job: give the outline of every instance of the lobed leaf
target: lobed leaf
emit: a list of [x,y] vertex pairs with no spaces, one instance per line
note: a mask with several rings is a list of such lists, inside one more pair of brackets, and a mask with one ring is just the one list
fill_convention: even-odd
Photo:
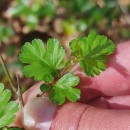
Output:
[[20,61],[23,63],[28,64],[24,66],[24,70],[23,71],[26,77],[34,77],[35,80],[44,80],[46,82],[51,82],[58,74],[60,69],[63,68],[63,65],[61,65],[62,62],[65,54],[65,50],[59,44],[58,40],[54,39],[55,38],[50,38],[47,42],[47,48],[45,49],[44,45],[42,41],[43,40],[38,39],[34,39],[32,42],[32,44],[28,42],[24,45],[19,56]]
[[50,100],[54,102],[59,105],[62,105],[65,101],[66,98],[71,101],[74,102],[76,102],[80,97],[80,90],[76,88],[72,88],[75,86],[79,83],[79,77],[77,76],[72,75],[74,74],[69,73],[67,74],[66,74],[62,77],[54,84],[51,92],[49,96]]
[[10,125],[14,120],[15,118],[15,114],[18,110],[18,104],[14,101],[9,101],[12,95],[10,91],[11,90],[5,89],[4,91],[4,86],[1,82],[0,85],[0,128]]
[[115,51],[116,47],[116,45],[109,39],[107,39],[107,37],[102,35],[98,35],[95,33],[91,33],[87,36],[89,37],[80,37],[71,41],[70,44],[71,50],[72,48],[72,52],[80,61],[80,65],[83,69],[86,74],[91,77],[92,77],[96,74],[97,75],[99,75],[101,71],[104,71],[106,67],[107,56],[111,54]]

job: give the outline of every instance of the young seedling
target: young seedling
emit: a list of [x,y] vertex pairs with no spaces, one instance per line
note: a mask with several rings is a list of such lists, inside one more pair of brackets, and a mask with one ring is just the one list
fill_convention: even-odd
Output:
[[[40,90],[44,93],[48,92],[49,98],[50,100],[58,105],[62,105],[67,100],[72,101],[70,102],[75,102],[80,99],[80,95],[81,93],[79,89],[74,87],[80,82],[80,78],[72,73],[71,70],[76,64],[79,64],[82,69],[86,75],[90,77],[94,77],[94,75],[99,75],[101,71],[104,71],[106,67],[107,57],[112,54],[115,50],[116,49],[116,45],[109,39],[105,36],[96,34],[97,33],[91,33],[86,37],[80,37],[75,39],[70,42],[70,47],[72,51],[70,55],[68,60],[65,60],[65,50],[59,43],[55,38],[50,38],[47,42],[46,48],[44,43],[39,39],[35,39],[30,43],[28,42],[22,47],[21,52],[19,56],[19,60],[23,63],[25,64],[23,71],[26,77],[32,77],[37,81],[44,81],[44,83],[40,86]],[[11,97],[11,92],[8,90],[4,90],[4,85],[0,83],[0,128],[3,130],[20,130],[20,128],[10,128],[6,126],[10,125],[14,120],[15,116],[15,114],[18,110],[18,104],[15,102],[8,102]],[[17,78],[18,90],[15,89],[8,72],[7,69],[2,61],[1,62],[1,63],[7,74],[9,78],[10,83],[14,92],[18,94],[19,101],[21,102],[21,106],[23,106],[22,97],[20,91],[19,79],[17,75]],[[6,108],[6,111],[3,110]]]
[[62,105],[65,101],[67,99],[73,102],[76,102],[80,97],[80,90],[77,88],[73,88],[80,82],[80,78],[72,73],[70,71],[74,65],[79,64],[82,69],[87,76],[92,77],[95,75],[99,75],[101,71],[104,71],[106,67],[107,57],[115,51],[116,45],[109,39],[105,36],[101,35],[97,35],[96,33],[91,33],[86,37],[80,37],[75,39],[70,42],[70,47],[72,51],[70,57],[71,58],[66,61],[64,59],[65,55],[65,51],[64,49],[55,38],[50,38],[47,42],[47,44],[46,49],[44,43],[39,39],[34,39],[31,44],[28,42],[22,47],[21,52],[19,56],[20,61],[25,64],[23,71],[26,77],[32,77],[37,81],[44,81],[44,82],[40,87],[41,90],[44,94],[44,92],[48,92],[50,100],[58,105]]

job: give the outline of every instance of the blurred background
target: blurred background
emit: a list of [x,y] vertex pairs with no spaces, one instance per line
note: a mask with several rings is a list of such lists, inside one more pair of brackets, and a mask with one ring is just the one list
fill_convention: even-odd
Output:
[[[25,42],[30,41],[35,38],[39,38],[46,42],[49,37],[53,37],[57,38],[64,47],[68,47],[67,46],[70,40],[78,36],[86,36],[90,31],[94,31],[100,34],[106,35],[110,38],[117,43],[124,41],[130,40],[130,0],[0,0],[0,53],[3,57],[12,77],[16,74],[21,74],[21,80],[20,78],[22,93],[28,88],[34,84],[34,81],[30,78],[25,78],[22,73],[22,64],[18,60],[18,56],[21,47]],[[2,68],[0,65],[0,82],[2,82],[9,86],[7,77],[4,73]]]

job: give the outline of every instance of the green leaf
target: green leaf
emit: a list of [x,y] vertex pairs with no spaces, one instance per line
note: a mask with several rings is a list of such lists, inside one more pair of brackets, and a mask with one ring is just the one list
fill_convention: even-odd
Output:
[[63,68],[63,64],[62,66],[61,63],[63,60],[65,54],[65,50],[59,44],[58,40],[54,39],[55,38],[50,38],[47,42],[47,48],[45,49],[44,45],[42,41],[43,40],[38,39],[34,39],[32,42],[32,44],[28,42],[24,45],[19,56],[20,61],[23,63],[27,64],[24,68],[24,70],[23,71],[26,77],[34,77],[34,79],[39,81],[40,80],[44,80],[46,82],[51,82],[58,74],[60,69]]
[[74,74],[69,73],[67,74],[66,74],[62,77],[54,84],[51,92],[49,96],[50,100],[54,102],[59,105],[62,105],[65,101],[66,98],[71,101],[74,102],[76,102],[80,97],[80,90],[76,88],[72,88],[75,86],[79,83],[79,77],[77,76],[72,75]]
[[112,54],[115,50],[116,49],[116,45],[109,39],[107,39],[107,37],[102,35],[98,35],[95,33],[91,33],[87,36],[89,37],[82,37],[75,39],[70,42],[70,46],[72,50],[72,52],[80,61],[80,65],[83,69],[86,74],[91,77],[92,77],[96,74],[97,75],[99,75],[101,71],[104,71],[106,67],[106,63],[108,55]]
[[10,125],[14,120],[15,118],[15,114],[18,110],[18,104],[14,101],[9,101],[12,95],[10,91],[11,90],[5,89],[4,91],[4,86],[1,82],[0,85],[0,128]]
[[46,84],[42,84],[40,87],[40,90],[43,92],[48,92],[51,88],[52,87]]

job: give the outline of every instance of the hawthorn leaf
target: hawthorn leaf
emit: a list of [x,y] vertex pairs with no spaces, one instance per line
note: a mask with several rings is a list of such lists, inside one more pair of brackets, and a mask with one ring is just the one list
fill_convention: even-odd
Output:
[[80,97],[80,90],[76,88],[72,88],[75,86],[79,83],[79,77],[77,76],[72,75],[74,74],[69,73],[67,74],[66,74],[57,81],[53,86],[52,91],[51,91],[49,96],[50,100],[54,102],[59,105],[62,105],[65,101],[66,98],[71,101],[74,102],[76,102]]
[[23,63],[27,64],[26,66],[25,64],[23,71],[26,77],[34,77],[34,79],[40,81],[40,80],[44,80],[46,82],[51,82],[58,74],[60,69],[63,68],[64,64],[60,64],[64,61],[63,60],[65,53],[65,51],[62,46],[61,47],[58,41],[59,40],[53,39],[55,38],[51,38],[47,41],[47,45],[46,49],[42,41],[43,40],[38,39],[34,39],[32,42],[32,44],[28,42],[23,46],[21,50],[21,54],[19,56],[20,61]]
[[108,55],[110,55],[115,51],[116,47],[116,46],[113,42],[113,41],[109,39],[105,36],[101,35],[97,35],[96,33],[91,33],[86,37],[80,37],[71,41],[70,43],[70,47],[72,51],[72,54],[76,56],[77,60],[78,58],[80,62],[80,65],[84,71],[88,76],[93,77],[95,75],[99,75],[101,71],[104,71],[106,67],[105,63],[106,65]]

